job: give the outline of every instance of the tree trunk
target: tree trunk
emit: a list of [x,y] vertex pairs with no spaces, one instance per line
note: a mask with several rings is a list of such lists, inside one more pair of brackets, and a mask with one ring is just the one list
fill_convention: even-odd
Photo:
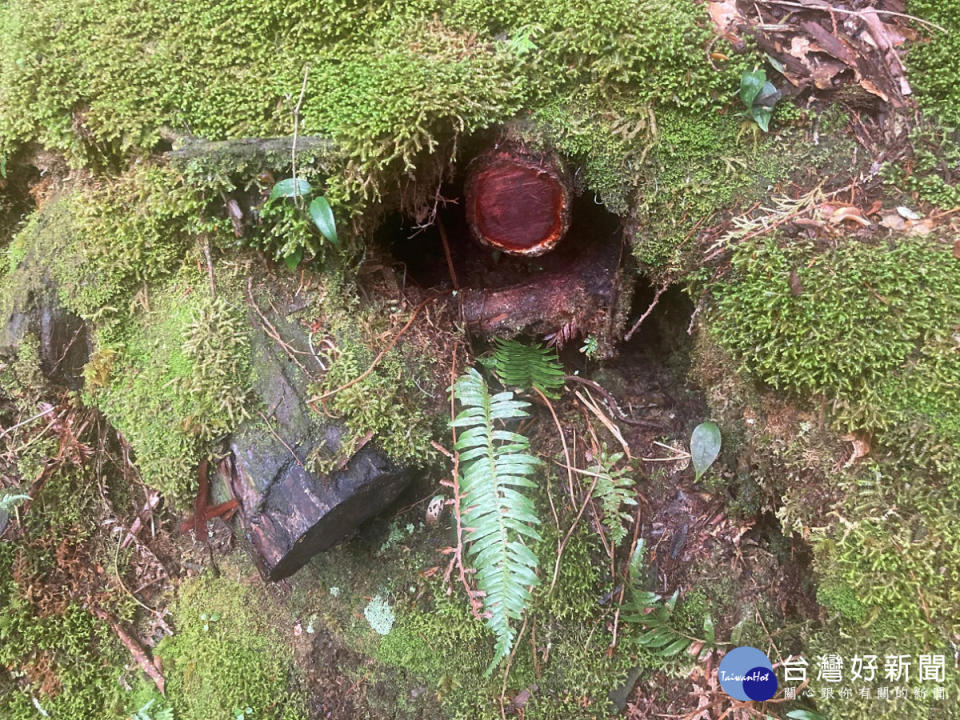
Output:
[[476,157],[469,165],[465,187],[466,216],[473,238],[483,244],[513,255],[536,256],[548,252],[564,237],[570,226],[571,187],[567,174],[558,158],[551,154],[530,154],[512,146],[505,146]]

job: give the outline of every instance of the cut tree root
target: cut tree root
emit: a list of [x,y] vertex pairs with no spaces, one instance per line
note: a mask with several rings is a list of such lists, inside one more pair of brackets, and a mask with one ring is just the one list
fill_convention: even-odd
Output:
[[582,332],[603,336],[609,332],[618,296],[621,247],[619,242],[598,242],[560,269],[537,274],[527,281],[501,288],[467,289],[463,291],[463,318],[469,330],[484,335],[514,335],[524,331],[545,335],[569,328],[575,329],[571,336]]
[[551,154],[531,154],[514,145],[508,144],[476,157],[468,167],[465,191],[467,221],[473,238],[482,244],[510,254],[531,257],[549,252],[566,234],[571,224],[571,184],[567,173],[558,157]]

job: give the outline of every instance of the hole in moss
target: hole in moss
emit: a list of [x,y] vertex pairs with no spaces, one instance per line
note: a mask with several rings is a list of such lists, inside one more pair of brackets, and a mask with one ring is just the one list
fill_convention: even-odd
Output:
[[448,201],[438,207],[437,222],[425,227],[418,227],[411,217],[396,212],[386,217],[376,235],[377,241],[388,250],[401,267],[407,281],[425,288],[450,287],[451,281],[441,237],[440,225],[446,235],[453,265],[461,288],[497,288],[527,281],[536,274],[563,271],[574,266],[586,250],[597,243],[620,243],[621,218],[594,202],[592,194],[575,197],[572,204],[572,220],[570,230],[554,249],[538,257],[516,257],[484,247],[471,238],[463,205],[464,191],[462,172],[454,182],[443,185],[440,195]]

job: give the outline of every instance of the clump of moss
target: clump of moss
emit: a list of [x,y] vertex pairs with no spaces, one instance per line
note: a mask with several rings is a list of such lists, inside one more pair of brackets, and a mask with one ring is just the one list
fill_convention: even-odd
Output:
[[[716,288],[717,304],[712,331],[719,342],[734,353],[756,376],[778,388],[801,395],[826,397],[832,403],[837,421],[846,428],[874,431],[886,445],[906,451],[903,456],[933,467],[949,477],[958,460],[951,440],[960,424],[960,408],[949,389],[960,381],[960,365],[956,357],[952,332],[960,315],[960,271],[946,246],[938,241],[894,239],[878,247],[854,242],[821,251],[809,244],[793,243],[783,248],[774,238],[741,246],[734,253],[735,280]],[[803,290],[797,295],[790,291],[790,275],[795,272]]]
[[[528,631],[512,659],[508,687],[518,690],[537,683],[538,687],[525,707],[526,718],[545,719],[605,717],[612,707],[607,694],[623,682],[632,668],[654,666],[650,655],[631,644],[631,627],[621,625],[621,645],[612,657],[605,652],[611,640],[606,621],[612,620],[612,606],[598,606],[597,599],[603,592],[601,572],[591,555],[590,539],[581,533],[567,547],[556,586],[551,593],[547,582],[535,590],[533,605],[528,614]],[[407,672],[417,681],[428,683],[450,718],[492,719],[499,717],[499,698],[503,681],[501,672],[485,679],[484,671],[493,653],[493,641],[481,622],[472,617],[467,602],[456,592],[449,597],[440,583],[430,583],[432,599],[415,603],[405,601],[397,603],[397,621],[389,635],[382,637],[372,653],[382,662]],[[551,568],[557,541],[549,536],[538,549],[544,567]],[[529,624],[536,624],[538,656],[535,660],[529,639]]]
[[886,164],[883,168],[883,175],[888,186],[914,194],[918,199],[949,210],[960,206],[960,143],[953,132],[930,123],[914,128],[910,135],[913,154],[907,161]]
[[907,7],[908,12],[941,26],[944,31],[923,27],[921,31],[929,36],[929,40],[919,42],[910,47],[907,58],[908,78],[916,93],[917,100],[922,108],[952,127],[960,127],[960,76],[955,61],[960,52],[960,7],[954,3],[935,0],[909,0]]
[[[720,341],[739,355],[752,372],[775,387],[799,393],[847,395],[901,367],[925,340],[947,336],[960,308],[955,291],[960,285],[960,274],[945,247],[937,243],[897,241],[878,247],[854,242],[821,252],[810,244],[795,242],[783,248],[775,239],[739,246],[732,257],[737,282],[725,283],[716,289],[717,310],[713,327]],[[795,272],[803,289],[797,295],[790,291],[790,272]]]
[[96,555],[96,485],[84,476],[90,471],[65,464],[50,471],[45,483],[36,490],[30,508],[21,512],[23,534],[14,542],[0,542],[0,665],[19,681],[10,687],[0,680],[0,716],[14,720],[30,720],[39,716],[33,700],[51,716],[71,720],[81,720],[92,717],[119,717],[122,712],[123,692],[119,681],[127,655],[107,625],[92,614],[91,604],[123,617],[130,610],[103,586],[105,577],[97,574],[94,565],[106,560]]
[[[100,163],[155,147],[165,126],[210,139],[289,134],[306,64],[310,66],[300,117],[302,134],[323,135],[337,142],[338,169],[324,192],[348,216],[360,210],[397,179],[424,165],[424,158],[461,135],[483,129],[585,85],[588,105],[615,95],[628,104],[693,111],[716,110],[727,104],[748,57],[711,64],[706,49],[724,50],[725,40],[716,44],[704,6],[656,0],[607,0],[586,8],[575,2],[508,3],[495,8],[469,0],[448,3],[426,0],[358,4],[332,0],[317,6],[247,0],[223,9],[187,3],[172,14],[163,8],[138,6],[128,0],[98,0],[79,4],[60,2],[38,6],[26,0],[15,0],[0,9],[0,32],[6,40],[0,53],[0,91],[7,101],[0,110],[0,152],[7,153],[29,141],[63,151],[75,162]],[[266,43],[250,42],[251,37],[270,38]]]
[[126,338],[105,370],[98,361],[106,350],[102,349],[87,368],[88,395],[132,445],[143,480],[177,502],[186,503],[194,486],[195,467],[207,444],[236,426],[246,415],[246,400],[251,381],[249,331],[244,312],[238,307],[236,294],[228,301],[229,285],[221,283],[216,300],[210,297],[206,276],[186,266],[175,279],[152,295],[149,309],[128,322]]
[[314,455],[310,460],[317,470],[323,471],[348,456],[360,442],[373,437],[383,450],[399,463],[425,465],[437,455],[430,442],[443,421],[431,411],[442,396],[442,388],[428,365],[423,344],[406,338],[386,354],[368,375],[358,382],[353,382],[370,368],[386,341],[409,316],[409,310],[401,312],[385,306],[361,303],[350,287],[330,286],[321,308],[327,338],[335,349],[329,352],[330,364],[316,388],[318,395],[334,392],[329,398],[321,401],[330,412],[344,422],[350,432],[342,439],[337,457]]
[[960,501],[944,493],[937,483],[917,472],[907,477],[898,476],[895,469],[881,465],[869,464],[860,469],[855,477],[843,480],[855,490],[836,510],[841,516],[848,517],[847,523],[813,531],[815,558],[823,599],[852,623],[865,618],[861,626],[878,639],[893,640],[903,637],[939,642],[956,634],[960,628],[960,533],[955,522],[950,522],[960,508]]
[[253,717],[264,720],[299,720],[306,716],[304,699],[293,689],[294,672],[290,650],[276,640],[276,628],[281,612],[264,593],[225,577],[202,576],[182,585],[173,611],[176,634],[166,638],[157,646],[156,653],[163,659],[168,701],[177,718],[184,720],[203,720],[231,715],[233,710],[251,708]]

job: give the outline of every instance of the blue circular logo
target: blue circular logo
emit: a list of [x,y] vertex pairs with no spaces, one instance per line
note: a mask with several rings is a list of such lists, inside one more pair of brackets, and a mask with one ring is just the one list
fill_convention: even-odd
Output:
[[724,655],[718,668],[718,679],[723,690],[732,698],[742,701],[766,701],[776,694],[778,684],[770,661],[763,652],[753,647],[745,646],[732,649]]

